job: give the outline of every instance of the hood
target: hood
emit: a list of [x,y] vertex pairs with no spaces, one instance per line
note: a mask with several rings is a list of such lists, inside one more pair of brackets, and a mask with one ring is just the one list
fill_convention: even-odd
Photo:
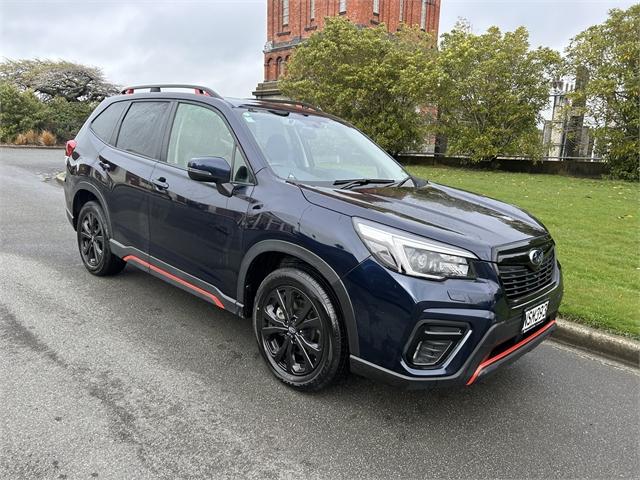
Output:
[[544,226],[529,214],[511,205],[490,198],[453,188],[429,182],[425,186],[413,188],[401,187],[360,188],[345,190],[335,188],[300,185],[303,195],[313,204],[355,217],[367,219],[468,250],[475,254],[481,259],[491,261],[495,247],[527,240],[549,234]]

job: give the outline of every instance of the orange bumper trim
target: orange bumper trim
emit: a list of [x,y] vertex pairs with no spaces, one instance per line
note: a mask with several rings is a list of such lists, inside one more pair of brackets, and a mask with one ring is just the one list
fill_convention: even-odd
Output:
[[493,357],[491,357],[483,361],[478,367],[467,383],[467,386],[473,384],[479,375],[485,368],[517,350],[530,342],[542,334],[556,324],[556,320],[554,319],[541,329],[530,336],[522,340],[508,349]]
[[122,259],[127,262],[132,261],[150,269],[196,292],[212,300],[214,304],[220,308],[224,309],[224,305],[222,303],[215,295],[196,286],[168,272],[133,255],[128,255]]

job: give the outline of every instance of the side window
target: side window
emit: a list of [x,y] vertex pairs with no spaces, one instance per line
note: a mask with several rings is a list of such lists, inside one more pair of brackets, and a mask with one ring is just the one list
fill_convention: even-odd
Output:
[[97,116],[91,123],[91,128],[96,135],[103,141],[106,143],[111,143],[112,135],[118,121],[125,108],[128,104],[128,102],[118,102],[110,105]]
[[191,104],[182,103],[178,105],[172,128],[169,144],[167,158],[168,163],[186,169],[189,161],[193,158],[207,156],[215,156],[224,158],[232,166],[235,141],[226,124],[220,116],[211,109]]
[[232,182],[236,183],[245,184],[251,184],[255,183],[253,175],[240,149],[236,144],[234,152],[234,160],[232,172]]
[[126,114],[121,126],[116,145],[119,148],[138,154],[153,158],[157,158],[159,154],[163,133],[162,129],[164,118],[168,111],[170,105],[169,102],[134,102]]

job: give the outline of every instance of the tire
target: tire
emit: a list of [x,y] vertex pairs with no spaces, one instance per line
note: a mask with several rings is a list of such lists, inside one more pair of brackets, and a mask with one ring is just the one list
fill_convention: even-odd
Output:
[[295,267],[283,267],[269,274],[260,285],[256,294],[253,311],[253,326],[260,352],[271,371],[282,382],[295,389],[302,391],[318,391],[336,380],[345,370],[347,354],[347,345],[345,331],[327,289],[311,273]]
[[117,274],[126,266],[126,262],[116,256],[111,252],[109,242],[111,236],[106,218],[100,205],[92,200],[83,205],[78,216],[77,231],[77,242],[81,258],[86,269],[92,274],[98,276],[105,276]]

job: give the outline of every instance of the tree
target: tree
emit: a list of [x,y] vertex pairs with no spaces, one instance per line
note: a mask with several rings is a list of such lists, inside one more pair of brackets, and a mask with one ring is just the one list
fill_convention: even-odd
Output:
[[432,87],[433,100],[438,107],[439,115],[438,122],[432,126],[435,133],[446,136],[448,145],[448,153],[456,155],[467,155],[474,161],[495,158],[500,155],[524,155],[535,158],[541,154],[542,143],[537,125],[541,119],[541,112],[548,102],[551,82],[561,62],[559,53],[547,48],[529,49],[528,32],[524,27],[503,34],[497,27],[490,27],[486,33],[478,35],[471,33],[469,25],[459,22],[450,33],[443,34],[438,58],[436,64],[436,81]]
[[36,59],[0,61],[0,101],[2,106],[0,116],[1,126],[0,133],[1,141],[12,141],[17,134],[33,130],[47,129],[55,134],[58,139],[72,139],[99,101],[118,92],[118,88],[105,80],[104,76],[100,69],[66,61],[56,61]]
[[85,101],[99,101],[118,92],[118,87],[106,81],[102,72],[99,68],[87,66],[61,60],[57,61],[37,59],[21,59],[17,60],[6,60],[0,63],[0,80],[11,83],[23,90],[31,89],[45,101],[57,97],[62,97],[70,102]]
[[16,135],[30,130],[39,128],[45,114],[44,112],[45,108],[32,91],[21,91],[16,87],[6,82],[0,82],[0,141],[5,142],[13,141]]
[[609,13],[609,17],[604,23],[590,27],[573,38],[566,52],[568,64],[573,72],[584,71],[588,80],[583,88],[573,93],[574,104],[584,105],[584,112],[593,128],[597,151],[610,163],[611,171],[615,176],[637,180],[640,176],[640,5],[635,5],[626,10],[612,9]]
[[394,35],[388,33],[384,25],[363,29],[340,17],[327,18],[324,30],[313,35],[303,44],[296,48],[288,64],[286,74],[280,82],[280,88],[288,97],[317,105],[325,111],[347,120],[363,131],[386,150],[393,154],[417,147],[425,141],[425,115],[419,111],[426,94],[426,90],[435,52],[432,37],[416,28],[406,28]]

